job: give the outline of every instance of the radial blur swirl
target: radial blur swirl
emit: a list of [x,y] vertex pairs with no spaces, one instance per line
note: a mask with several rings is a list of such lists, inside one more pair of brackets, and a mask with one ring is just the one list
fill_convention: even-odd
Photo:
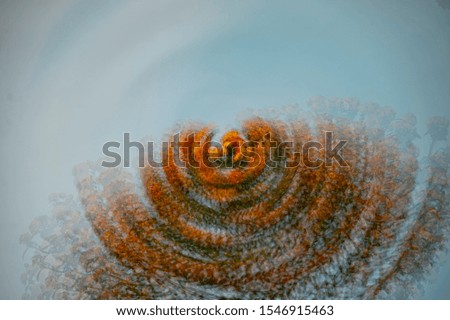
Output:
[[[26,297],[76,299],[82,298],[149,299],[353,299],[406,298],[415,297],[420,291],[420,284],[433,267],[438,255],[445,247],[449,232],[449,165],[448,120],[434,117],[428,123],[429,148],[422,160],[413,140],[418,139],[415,115],[397,116],[393,110],[373,104],[363,104],[353,99],[327,99],[318,97],[311,100],[307,108],[291,107],[261,111],[247,117],[220,138],[213,126],[185,122],[166,135],[171,148],[161,148],[161,166],[147,164],[134,172],[125,168],[104,168],[93,162],[81,164],[74,171],[79,196],[53,195],[54,213],[36,219],[20,240],[34,252],[23,279],[27,286]],[[337,141],[346,141],[339,155],[345,163],[328,159]]]

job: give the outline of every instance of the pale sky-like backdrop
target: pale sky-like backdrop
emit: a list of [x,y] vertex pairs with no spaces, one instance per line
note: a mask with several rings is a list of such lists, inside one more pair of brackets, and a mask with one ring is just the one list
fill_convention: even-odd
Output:
[[[373,102],[394,108],[399,114],[411,112],[417,116],[419,135],[424,135],[426,118],[436,115],[450,117],[450,0],[378,0],[222,1],[140,1],[40,0],[36,1],[0,0],[0,299],[20,299],[24,289],[20,281],[23,270],[23,247],[19,245],[19,235],[26,231],[31,218],[51,212],[47,196],[54,192],[76,193],[72,175],[72,166],[87,160],[95,160],[102,156],[102,145],[109,140],[122,141],[123,132],[129,132],[136,141],[148,135],[159,137],[178,121],[188,119],[212,122],[220,126],[232,126],[239,114],[250,108],[282,107],[291,104],[305,104],[313,95],[354,97],[363,102]],[[448,255],[437,268],[426,285],[424,298],[450,299],[450,260]]]

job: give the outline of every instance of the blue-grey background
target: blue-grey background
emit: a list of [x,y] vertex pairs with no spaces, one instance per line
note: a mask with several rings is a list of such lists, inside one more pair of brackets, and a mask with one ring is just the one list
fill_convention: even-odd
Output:
[[[131,132],[131,137],[137,139],[150,135],[158,137],[178,120],[187,119],[201,120],[225,126],[232,125],[240,112],[248,108],[263,108],[305,102],[313,95],[349,97],[390,106],[400,113],[412,112],[417,115],[420,135],[425,132],[424,121],[431,115],[450,116],[450,3],[446,0],[388,0],[216,1],[110,1],[70,0],[8,1],[0,0],[0,271],[0,299],[20,298],[23,290],[19,277],[23,270],[22,248],[18,243],[19,235],[26,230],[32,218],[50,211],[47,198],[51,192],[76,193],[72,181],[72,167],[79,162],[99,159],[103,143],[110,140],[121,141],[123,132]],[[425,298],[450,299],[450,260],[443,257],[441,264],[431,276],[425,291]]]

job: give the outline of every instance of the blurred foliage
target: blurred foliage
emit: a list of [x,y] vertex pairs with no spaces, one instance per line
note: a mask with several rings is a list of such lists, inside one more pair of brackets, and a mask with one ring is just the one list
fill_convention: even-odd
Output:
[[[89,162],[76,167],[74,171],[79,197],[57,194],[52,196],[53,210],[52,215],[37,217],[20,240],[25,246],[26,271],[22,279],[26,286],[25,298],[52,299],[201,299],[214,298],[291,299],[408,298],[416,295],[424,278],[435,266],[438,253],[444,250],[449,233],[449,147],[433,147],[435,141],[447,141],[448,119],[432,118],[428,123],[428,133],[432,140],[428,157],[419,163],[414,140],[418,138],[415,115],[397,116],[392,108],[346,99],[315,97],[305,109],[294,106],[262,112],[242,122],[240,130],[231,130],[221,139],[226,149],[210,151],[219,159],[218,166],[177,166],[174,158],[201,160],[205,155],[204,149],[184,149],[179,154],[171,149],[162,151],[169,164],[164,168],[144,167],[137,177],[123,168],[106,169]],[[331,166],[308,167],[303,164],[291,168],[287,163],[306,157],[292,152],[272,157],[266,139],[267,135],[276,142],[292,141],[295,148],[316,140],[325,146],[323,131],[332,131],[336,139],[349,141],[341,153],[349,166],[340,166],[334,161]],[[201,143],[213,141],[214,133],[211,126],[188,123],[173,130],[181,132],[181,141],[187,141],[191,133]],[[258,147],[251,149],[260,162],[251,164],[245,154],[231,150],[245,141],[257,141]],[[420,170],[428,172],[425,184],[417,183]],[[323,148],[314,155],[320,158],[327,155]]]

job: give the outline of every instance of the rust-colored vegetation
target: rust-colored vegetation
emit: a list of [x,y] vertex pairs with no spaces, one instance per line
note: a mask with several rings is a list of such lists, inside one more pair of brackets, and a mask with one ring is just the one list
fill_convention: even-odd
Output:
[[[448,121],[435,117],[428,122],[430,146],[421,162],[413,140],[417,138],[414,116],[397,117],[393,110],[348,99],[326,99],[318,97],[312,100],[306,110],[281,110],[278,115],[252,117],[241,123],[241,129],[228,131],[221,139],[223,149],[213,147],[162,151],[169,162],[164,168],[144,167],[137,176],[124,169],[105,169],[94,163],[85,163],[74,169],[79,196],[55,195],[51,199],[54,204],[53,214],[35,219],[21,239],[31,254],[23,279],[27,289],[25,298],[92,299],[156,299],[239,298],[262,299],[288,298],[293,299],[406,298],[415,296],[423,277],[434,267],[438,253],[444,249],[449,233],[449,147],[447,141]],[[296,155],[290,150],[269,159],[270,149],[265,140],[268,133],[275,142],[292,141],[295,149],[310,140],[325,144],[323,131],[332,131],[336,139],[349,141],[342,153],[348,167],[333,162],[331,166],[286,165],[305,154]],[[182,142],[195,133],[195,141],[204,143],[213,140],[214,133],[209,126],[187,125],[179,129]],[[175,163],[177,157],[200,164],[181,167]],[[257,142],[244,152],[235,148],[247,141]],[[204,158],[216,161],[213,166],[205,164]],[[325,156],[323,150],[316,150],[315,157]]]

